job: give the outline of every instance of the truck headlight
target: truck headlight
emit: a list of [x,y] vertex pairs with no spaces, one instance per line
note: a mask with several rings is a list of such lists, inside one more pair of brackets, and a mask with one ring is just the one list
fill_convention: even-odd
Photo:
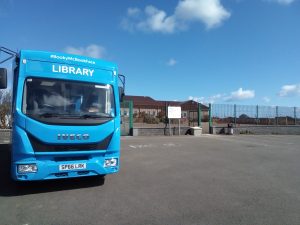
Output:
[[18,173],[36,173],[37,171],[37,165],[35,164],[20,164],[19,166],[18,164],[17,170],[18,168]]
[[109,159],[105,159],[104,166],[105,167],[116,167],[118,164],[118,159],[116,158],[113,158]]

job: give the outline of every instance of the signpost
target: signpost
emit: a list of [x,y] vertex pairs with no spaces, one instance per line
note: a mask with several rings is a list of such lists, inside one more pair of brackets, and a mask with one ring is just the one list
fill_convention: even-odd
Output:
[[168,111],[169,127],[169,132],[171,136],[171,123],[170,119],[178,119],[179,123],[179,136],[180,134],[180,127],[181,111],[181,107],[173,106],[168,106]]

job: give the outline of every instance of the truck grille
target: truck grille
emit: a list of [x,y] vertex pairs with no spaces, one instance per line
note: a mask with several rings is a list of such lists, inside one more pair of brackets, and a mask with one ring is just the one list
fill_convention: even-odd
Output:
[[37,152],[55,152],[74,151],[85,151],[102,150],[106,150],[110,142],[113,135],[113,133],[109,135],[101,141],[96,143],[82,144],[50,144],[42,142],[36,138],[29,134],[28,135],[30,141],[34,151]]

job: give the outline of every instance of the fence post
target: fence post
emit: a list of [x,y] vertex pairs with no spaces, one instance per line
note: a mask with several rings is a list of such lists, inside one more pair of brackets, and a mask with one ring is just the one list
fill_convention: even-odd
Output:
[[236,128],[237,115],[236,106],[236,105],[235,103],[234,106],[234,124]]
[[168,105],[166,101],[165,104],[165,109],[164,124],[165,124],[164,131],[164,135],[167,135],[167,123],[168,125],[167,116],[167,110],[168,106],[166,105]]
[[166,101],[165,103],[165,127],[167,127],[167,121],[168,117],[167,119],[167,114],[168,110],[167,112],[168,108],[168,105]]
[[276,125],[278,125],[279,109],[277,105],[276,108]]
[[209,128],[211,134],[212,124],[212,105],[213,104],[209,103]]
[[256,116],[257,126],[259,122],[259,107],[260,106],[256,105]]
[[296,109],[298,108],[294,107],[294,125],[298,124],[297,123],[297,116],[296,111],[297,113]]
[[132,132],[133,126],[133,101],[130,101],[129,104],[129,124],[130,132]]
[[201,127],[202,123],[201,125],[202,120],[201,122],[202,118],[202,113],[201,109],[202,111],[201,107],[201,103],[198,103],[198,127]]

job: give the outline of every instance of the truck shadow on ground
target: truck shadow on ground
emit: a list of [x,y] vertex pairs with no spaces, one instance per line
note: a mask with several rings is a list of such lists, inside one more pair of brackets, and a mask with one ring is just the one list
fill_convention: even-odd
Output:
[[104,184],[105,180],[104,178],[96,177],[84,177],[78,178],[50,180],[44,181],[24,182],[18,183],[12,180],[10,176],[10,159],[11,161],[10,152],[10,145],[0,145],[0,196],[16,196],[33,194],[51,192],[66,190],[86,188],[97,186],[100,186]]

